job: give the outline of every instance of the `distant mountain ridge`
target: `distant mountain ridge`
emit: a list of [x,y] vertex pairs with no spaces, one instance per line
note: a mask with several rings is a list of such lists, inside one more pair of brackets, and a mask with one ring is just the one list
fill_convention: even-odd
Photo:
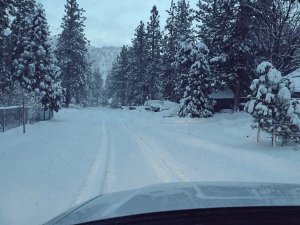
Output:
[[99,68],[103,77],[104,81],[105,80],[108,74],[111,69],[113,64],[116,60],[122,48],[118,47],[109,46],[101,47],[96,47],[90,46],[88,47],[89,53],[89,61],[92,62],[92,69],[97,68]]
[[[100,47],[96,47],[90,45],[88,46],[89,54],[88,60],[92,63],[92,69],[99,68],[104,80],[105,80],[108,74],[111,69],[113,64],[117,58],[121,50],[121,47],[108,46]],[[54,50],[55,49],[56,49],[57,44],[58,36],[52,36],[50,40]]]

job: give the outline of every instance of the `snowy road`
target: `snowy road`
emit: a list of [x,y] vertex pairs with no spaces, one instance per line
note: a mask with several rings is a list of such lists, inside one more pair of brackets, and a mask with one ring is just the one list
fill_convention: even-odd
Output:
[[55,116],[54,120],[35,124],[29,127],[26,135],[21,135],[21,129],[16,129],[0,135],[0,218],[1,224],[13,225],[18,224],[40,224],[69,208],[101,193],[106,193],[141,187],[155,183],[185,181],[254,181],[300,183],[300,151],[295,151],[295,146],[271,148],[268,138],[262,138],[263,142],[259,144],[255,144],[255,131],[250,128],[251,118],[246,113],[230,114],[219,114],[210,119],[163,118],[163,113],[157,113],[97,108],[93,109],[74,109],[64,110]]

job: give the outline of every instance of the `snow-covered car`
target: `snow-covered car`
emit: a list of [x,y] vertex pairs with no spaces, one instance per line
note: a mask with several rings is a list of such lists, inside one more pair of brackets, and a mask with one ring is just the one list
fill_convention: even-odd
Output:
[[300,185],[288,184],[252,183],[195,183],[188,182],[186,183],[172,183],[150,186],[135,190],[101,195],[74,208],[46,223],[45,225],[86,224],[116,224],[120,225],[131,224],[149,224],[154,225],[158,224],[187,225],[191,224],[208,225],[296,225],[300,225]]
[[144,104],[145,109],[148,110],[156,112],[158,112],[166,110],[174,109],[175,108],[179,108],[179,105],[180,104],[169,101],[157,100],[147,100]]

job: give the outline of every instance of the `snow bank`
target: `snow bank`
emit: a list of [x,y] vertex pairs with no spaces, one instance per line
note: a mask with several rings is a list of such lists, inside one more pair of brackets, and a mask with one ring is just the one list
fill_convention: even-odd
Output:
[[69,107],[71,109],[81,109],[82,107],[82,106],[74,104],[70,104]]
[[[271,147],[269,137],[263,131],[260,145],[256,143],[256,130],[251,129],[252,117],[246,113],[219,113],[208,119],[197,119],[173,117],[163,118],[168,109],[157,113],[149,113],[143,110],[119,110],[95,108],[79,109],[63,109],[50,121],[43,122],[28,126],[27,133],[23,136],[21,128],[14,129],[0,135],[0,223],[7,225],[34,225],[41,224],[78,203],[98,194],[125,190],[142,187],[146,185],[169,182],[202,181],[275,182],[299,183],[300,177],[300,155],[296,145],[281,147]],[[176,106],[171,102],[169,106]],[[170,111],[175,108],[169,107]]]

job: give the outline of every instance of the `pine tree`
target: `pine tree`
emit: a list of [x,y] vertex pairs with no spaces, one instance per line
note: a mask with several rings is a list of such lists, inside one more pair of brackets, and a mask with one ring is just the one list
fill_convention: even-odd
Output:
[[13,13],[14,2],[11,0],[4,0],[0,2],[0,44],[1,42],[0,49],[0,100],[0,104],[8,104],[8,101],[7,96],[11,93],[12,89],[11,65],[11,61],[10,40],[7,31],[9,29],[10,17]]
[[[177,92],[180,88],[182,94],[181,95],[180,100],[183,97],[187,86],[188,86],[189,73],[191,68],[195,61],[194,57],[191,53],[194,47],[194,41],[192,38],[188,38],[188,39],[180,44],[180,48],[177,52],[175,56],[175,60],[174,65],[176,66],[177,76],[176,82],[177,88]],[[178,91],[177,94],[179,94]]]
[[180,107],[179,116],[184,117],[208,117],[212,116],[213,112],[213,102],[210,98],[212,88],[211,86],[210,71],[207,59],[208,49],[204,44],[200,42],[196,42],[191,38],[182,43],[180,52],[184,53],[181,58],[180,65],[190,67],[187,74],[182,74],[183,78],[185,81],[185,90],[184,95],[180,102]]
[[90,65],[87,59],[88,51],[87,46],[88,42],[84,34],[84,24],[85,18],[83,15],[84,10],[80,8],[76,0],[67,0],[65,7],[65,15],[61,26],[63,30],[58,40],[58,48],[56,52],[57,57],[59,62],[59,66],[61,69],[62,86],[66,89],[65,100],[65,104],[67,108],[73,100],[78,104],[87,102],[87,89],[86,91],[88,75],[90,74]]
[[63,98],[62,89],[57,79],[60,73],[60,69],[56,65],[56,60],[51,50],[51,45],[49,41],[50,35],[44,10],[41,4],[37,4],[35,11],[30,17],[30,23],[27,31],[28,35],[27,40],[23,42],[24,52],[20,54],[19,58],[14,60],[15,65],[15,69],[17,72],[17,76],[22,87],[37,97],[45,109],[49,109],[57,111],[60,109],[60,105]]
[[116,79],[117,83],[117,87],[116,88],[118,92],[118,98],[120,102],[121,105],[126,105],[127,103],[128,90],[129,62],[129,57],[128,48],[127,46],[123,46],[120,53],[118,59],[117,57],[117,62],[118,66],[117,69],[117,73],[118,75]]
[[253,12],[250,0],[231,0],[227,1],[215,0],[208,0],[204,1],[199,1],[198,5],[199,7],[197,14],[198,21],[200,22],[198,35],[211,50],[211,63],[215,77],[216,89],[226,86],[234,91],[235,95],[234,108],[235,111],[239,111],[240,99],[242,91],[247,91],[252,79],[254,78],[255,74],[252,69],[255,64],[255,60],[257,45],[253,31]]
[[160,81],[162,69],[161,52],[162,37],[160,29],[159,18],[159,16],[156,5],[152,7],[151,13],[150,22],[148,22],[147,29],[147,37],[146,35],[147,40],[148,62],[147,69],[146,86],[145,86],[147,94],[148,95],[150,99],[155,99],[159,98],[159,93],[161,90],[161,86]]
[[[114,62],[112,65],[112,67],[107,76],[104,89],[105,100],[109,103],[110,103],[112,99],[117,99],[116,95],[116,91],[117,91],[115,88],[116,84],[117,70],[117,62]],[[113,100],[116,101],[118,100]],[[116,104],[118,104],[117,102]]]
[[250,88],[252,89],[251,99],[245,106],[246,111],[252,115],[256,124],[257,124],[258,128],[272,134],[274,145],[276,136],[280,137],[283,141],[294,140],[299,140],[300,136],[300,104],[295,100],[291,99],[290,82],[287,78],[283,77],[279,71],[269,62],[262,62],[257,68],[257,72],[259,76],[259,79],[254,79]]
[[180,0],[177,2],[175,17],[175,35],[177,38],[177,44],[181,45],[180,44],[180,42],[183,41],[188,40],[186,39],[191,38],[194,36],[193,23],[194,18],[193,14],[193,10],[190,7],[189,3],[184,0]]
[[163,98],[169,100],[178,102],[182,98],[184,91],[183,87],[180,84],[180,75],[177,69],[175,59],[175,54],[179,51],[181,43],[194,36],[193,23],[193,11],[185,0],[180,0],[176,3],[172,0],[171,3],[170,9],[167,11],[169,16],[167,19],[162,43],[162,58],[163,64],[162,71],[162,90]]
[[96,68],[92,73],[89,82],[90,100],[94,106],[99,106],[103,99],[103,79],[101,74],[99,68]]
[[[114,103],[119,106],[125,105],[127,104],[131,104],[131,99],[128,99],[133,84],[128,81],[130,81],[129,77],[129,51],[127,46],[123,46],[119,55],[116,61],[113,65],[108,77],[107,76],[106,83],[106,95],[108,99],[110,98],[114,99]],[[133,75],[132,72],[130,75]]]
[[255,121],[260,124],[258,126],[269,132],[272,133],[274,129],[274,121],[276,112],[278,111],[276,103],[276,96],[279,90],[278,89],[282,79],[281,73],[276,69],[275,69],[271,63],[267,62],[262,62],[257,68],[257,72],[260,77],[259,79],[254,79],[250,88],[253,92],[251,96],[252,100],[247,103],[245,108],[249,113],[253,115]]
[[167,12],[169,16],[167,19],[163,38],[162,43],[162,79],[161,78],[162,86],[162,94],[164,99],[169,99],[167,100],[175,101],[174,88],[175,90],[175,80],[176,68],[174,64],[175,61],[177,37],[176,38],[175,31],[176,26],[175,19],[176,5],[172,0],[170,9]]
[[146,100],[148,95],[148,91],[146,89],[146,82],[147,70],[146,70],[148,63],[147,44],[146,37],[145,24],[141,21],[139,26],[136,29],[132,42],[132,46],[129,50],[129,58],[130,58],[129,62],[128,81],[127,80],[128,86],[128,92],[127,103],[134,105],[143,105]]
[[277,128],[277,133],[281,138],[283,142],[283,144],[287,142],[288,141],[297,141],[297,143],[300,139],[300,103],[298,100],[292,99],[291,98],[290,103],[288,109],[280,113],[282,114],[279,115],[283,116],[281,121],[282,126],[278,130]]
[[30,53],[30,57],[28,59],[28,68],[32,68],[33,76],[26,79],[31,80],[31,84],[32,88],[39,97],[40,95],[42,105],[43,105],[45,110],[49,109],[57,111],[60,109],[63,98],[63,93],[60,82],[58,80],[60,73],[60,68],[56,65],[57,61],[55,58],[51,48],[50,40],[50,34],[44,10],[41,4],[38,4],[37,7],[36,12],[33,17],[32,23],[30,45],[28,49]]
[[[176,53],[180,50],[181,46],[181,43],[184,42],[190,38],[193,38],[194,34],[193,26],[193,10],[190,8],[189,3],[184,0],[179,0],[177,3],[175,15],[175,24],[174,35],[176,39],[175,40],[175,47]],[[189,69],[189,68],[183,72],[184,68],[180,68],[180,70],[175,69],[175,80],[174,78],[175,86],[175,101],[179,101],[182,97],[184,93],[184,91],[185,85],[179,81],[182,79],[182,73],[187,73]]]
[[17,3],[17,10],[16,15],[11,27],[11,32],[12,46],[14,46],[12,50],[13,70],[13,74],[16,80],[18,80],[21,86],[25,89],[29,91],[33,91],[33,86],[30,77],[34,75],[32,69],[34,68],[26,68],[26,63],[28,67],[28,60],[26,59],[30,58],[30,54],[31,34],[33,16],[35,12],[36,2],[33,0],[22,0]]
[[270,60],[274,66],[280,70],[283,74],[287,74],[293,71],[299,67],[300,57],[299,45],[300,41],[299,37],[300,33],[299,27],[300,15],[299,1],[273,0],[254,0],[253,5],[254,11],[253,15],[254,19],[255,34],[257,38],[258,47],[257,48],[259,51],[257,57],[259,61]]

